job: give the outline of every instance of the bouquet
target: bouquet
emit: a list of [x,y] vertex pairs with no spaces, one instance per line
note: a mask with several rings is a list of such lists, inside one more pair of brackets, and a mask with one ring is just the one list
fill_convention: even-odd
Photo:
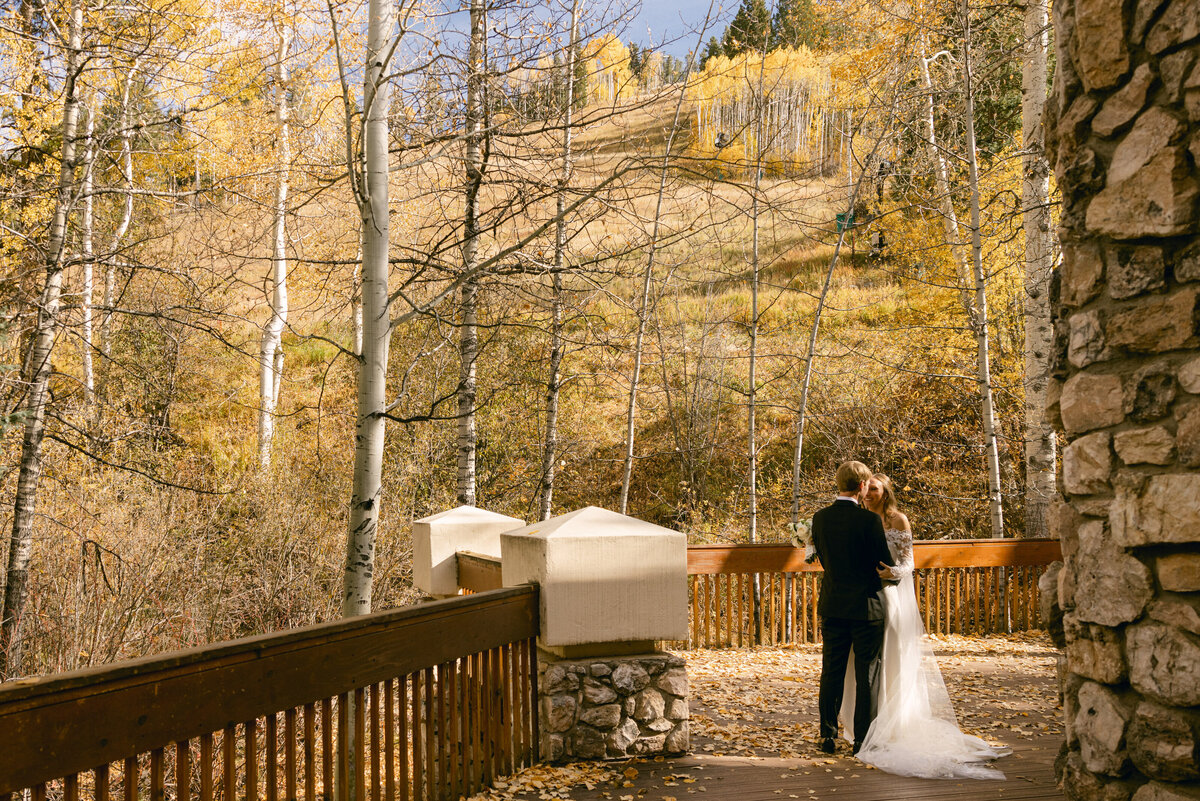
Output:
[[812,538],[812,521],[810,517],[794,523],[788,523],[787,527],[791,533],[791,542],[794,547],[805,549],[805,562],[810,564],[814,562],[817,557]]

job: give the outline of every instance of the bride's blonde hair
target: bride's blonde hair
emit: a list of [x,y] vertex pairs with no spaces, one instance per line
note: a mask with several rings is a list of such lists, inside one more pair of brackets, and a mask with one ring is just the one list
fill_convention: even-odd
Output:
[[894,488],[891,480],[886,474],[880,473],[876,473],[871,477],[880,482],[883,492],[881,503],[882,508],[881,516],[886,524],[896,513],[900,512],[895,496]]

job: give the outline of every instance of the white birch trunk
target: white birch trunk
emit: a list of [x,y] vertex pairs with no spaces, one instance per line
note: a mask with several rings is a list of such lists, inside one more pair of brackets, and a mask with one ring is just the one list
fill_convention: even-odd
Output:
[[473,275],[478,263],[479,232],[478,227],[478,196],[482,183],[482,155],[484,15],[483,0],[471,0],[469,13],[471,29],[468,52],[465,147],[466,198],[464,214],[463,270],[469,276],[461,288],[460,358],[461,368],[458,395],[458,448],[457,499],[459,504],[474,506],[476,502],[476,458],[477,442],[476,421],[478,337],[477,322],[479,283]]
[[966,106],[964,119],[970,200],[971,254],[971,269],[974,293],[974,309],[967,308],[976,340],[977,350],[977,371],[984,436],[984,447],[987,464],[989,512],[992,538],[1002,538],[1004,533],[996,418],[991,384],[989,326],[987,287],[982,258],[981,219],[978,161],[974,122],[974,93],[971,48],[971,26],[969,0],[964,0],[962,5],[964,33],[963,42],[963,76]]
[[565,260],[567,191],[570,185],[572,170],[573,81],[569,79],[574,70],[577,39],[579,0],[573,0],[565,64],[566,83],[562,149],[562,170],[556,205],[556,232],[554,257],[551,346],[546,401],[546,414],[540,500],[540,518],[546,521],[551,515],[558,443],[557,424],[560,383],[560,371],[564,347],[562,333],[563,316],[562,275]]
[[132,146],[133,130],[130,117],[130,98],[131,88],[139,65],[136,59],[123,80],[119,123],[121,150],[120,169],[125,191],[121,218],[114,230],[105,254],[106,258],[104,293],[104,314],[101,320],[101,347],[103,355],[107,358],[111,356],[112,334],[112,310],[115,302],[116,284],[116,258],[118,249],[130,226],[133,214],[133,171]]
[[276,122],[276,188],[273,211],[274,225],[270,307],[270,315],[263,332],[259,357],[260,379],[260,406],[258,426],[258,452],[260,469],[270,467],[272,442],[283,364],[282,335],[288,315],[287,277],[288,273],[286,217],[289,186],[290,144],[290,114],[287,97],[289,80],[287,58],[291,43],[290,23],[286,18],[286,2],[279,23]]
[[1025,242],[1024,350],[1025,360],[1025,537],[1048,537],[1048,508],[1055,490],[1056,437],[1045,411],[1053,334],[1051,320],[1049,285],[1052,269],[1052,236],[1049,203],[1049,170],[1046,158],[1042,117],[1047,95],[1048,9],[1046,0],[1025,0],[1025,47],[1022,78],[1023,161],[1022,199]]
[[385,79],[394,26],[394,4],[385,0],[370,0],[363,96],[363,165],[352,165],[352,169],[359,172],[358,201],[361,219],[363,339],[358,375],[354,467],[343,584],[342,612],[345,617],[371,612],[374,554],[381,500],[386,398],[386,379],[391,328],[388,310],[388,243],[389,239],[388,166],[390,86]]
[[95,381],[93,355],[93,329],[94,251],[94,169],[97,147],[95,136],[95,109],[89,106],[85,110],[86,115],[85,146],[81,192],[83,203],[82,219],[80,228],[82,275],[80,296],[82,353],[81,358],[84,383],[85,405],[90,406],[94,401]]
[[15,494],[13,520],[7,565],[3,607],[0,611],[0,681],[18,675],[22,662],[22,627],[24,607],[29,589],[29,566],[31,558],[38,486],[42,470],[42,446],[53,347],[60,327],[59,314],[61,299],[67,225],[74,192],[79,107],[77,81],[82,65],[83,0],[73,0],[68,25],[68,40],[66,44],[61,166],[54,209],[45,250],[46,279],[39,301],[38,317],[28,360],[29,387],[24,407],[24,425],[19,476]]

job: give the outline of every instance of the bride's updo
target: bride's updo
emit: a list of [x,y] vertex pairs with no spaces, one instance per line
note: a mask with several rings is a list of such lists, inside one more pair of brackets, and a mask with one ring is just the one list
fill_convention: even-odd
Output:
[[881,508],[881,516],[885,522],[891,520],[899,511],[892,481],[886,474],[880,473],[876,473],[871,477],[880,483],[882,489]]

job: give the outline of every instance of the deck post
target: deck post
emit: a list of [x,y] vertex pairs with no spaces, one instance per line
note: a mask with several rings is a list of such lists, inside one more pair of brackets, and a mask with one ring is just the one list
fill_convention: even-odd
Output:
[[552,762],[685,753],[689,748],[687,671],[684,658],[656,649],[656,641],[686,639],[688,622],[686,537],[681,533],[593,506],[500,535],[504,586],[536,583],[539,587],[538,687],[542,759]]

